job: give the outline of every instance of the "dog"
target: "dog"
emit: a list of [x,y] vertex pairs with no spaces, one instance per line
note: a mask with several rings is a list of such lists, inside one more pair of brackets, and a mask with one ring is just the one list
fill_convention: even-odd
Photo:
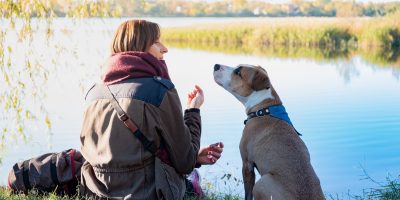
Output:
[[[242,64],[236,67],[231,67],[219,64],[215,64],[213,73],[215,82],[236,97],[245,107],[248,117],[245,121],[245,125],[240,142],[240,151],[243,164],[242,171],[245,193],[245,199],[249,200],[253,198],[263,200],[314,200],[325,199],[319,180],[310,162],[310,156],[307,148],[305,144],[300,138],[298,133],[293,126],[278,95],[271,84],[268,74],[262,67]],[[261,176],[259,180],[255,183],[255,168]]]

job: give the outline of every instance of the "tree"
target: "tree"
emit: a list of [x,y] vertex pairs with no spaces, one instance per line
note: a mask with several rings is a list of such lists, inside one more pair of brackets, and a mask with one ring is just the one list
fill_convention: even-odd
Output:
[[[0,85],[2,85],[0,92],[0,119],[8,121],[0,129],[0,138],[1,136],[0,151],[2,151],[6,138],[14,138],[26,140],[26,122],[34,120],[38,120],[51,131],[51,123],[50,116],[47,112],[43,103],[38,107],[39,111],[44,114],[40,118],[25,105],[25,99],[35,100],[41,103],[46,93],[41,86],[47,81],[49,73],[42,65],[41,56],[46,57],[47,55],[35,56],[41,52],[37,49],[33,49],[32,45],[35,40],[39,40],[49,48],[52,48],[61,55],[66,52],[62,49],[50,45],[49,39],[53,36],[53,30],[52,26],[53,18],[59,15],[70,17],[74,19],[83,17],[100,16],[110,16],[116,14],[110,7],[110,2],[103,0],[94,1],[86,0],[82,1],[68,0],[61,3],[57,0],[0,0],[1,19],[0,46]],[[55,69],[57,65],[57,58],[48,58],[52,59]],[[16,49],[16,46],[22,46],[23,48]]]
[[232,11],[235,13],[240,13],[241,11],[246,9],[247,7],[247,0],[231,0],[232,7]]
[[353,0],[352,1],[340,2],[339,1],[336,5],[336,16],[339,17],[354,17],[361,16],[362,14],[362,9],[359,5],[358,7],[357,3]]

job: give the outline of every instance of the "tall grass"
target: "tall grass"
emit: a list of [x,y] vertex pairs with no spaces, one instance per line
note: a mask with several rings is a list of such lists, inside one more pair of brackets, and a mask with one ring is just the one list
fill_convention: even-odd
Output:
[[300,17],[296,18],[261,18],[254,20],[244,21],[240,21],[230,24],[207,24],[194,26],[169,28],[163,29],[162,36],[165,41],[170,42],[201,43],[211,45],[241,45],[261,47],[264,46],[290,46],[294,47],[298,46],[309,47],[334,48],[368,48],[372,46],[388,48],[398,48],[400,45],[400,25],[399,23],[400,13],[393,16],[378,18],[304,18]]
[[[386,182],[385,183],[381,183],[375,180],[368,175],[368,174],[363,167],[362,169],[364,173],[365,177],[364,179],[368,180],[376,185],[377,186],[373,188],[363,189],[362,193],[354,195],[349,192],[347,195],[347,199],[366,200],[399,200],[400,198],[400,175],[396,177],[391,177],[389,174],[386,178]],[[337,195],[326,195],[327,200],[328,199],[335,200],[339,200],[344,199],[344,196],[340,197]]]
[[[364,189],[361,194],[352,194],[340,195],[325,194],[325,199],[336,200],[352,199],[359,200],[400,200],[400,175],[396,177],[386,176],[386,182],[382,183],[378,182],[373,179],[364,171],[366,179],[376,184],[376,187],[372,188]],[[58,196],[54,193],[52,193],[41,195],[37,194],[34,190],[27,195],[21,194],[15,194],[9,189],[4,187],[0,187],[0,199],[27,200],[65,200],[69,199],[78,200],[85,199],[79,196],[68,197],[66,196],[62,197]],[[211,192],[206,189],[204,198],[201,199],[206,200],[238,200],[243,198],[243,195],[237,194],[233,191],[225,191]],[[198,198],[187,196],[183,199],[188,200],[195,200]],[[228,178],[232,183],[236,183],[238,181]],[[213,184],[222,184],[221,182]]]
[[343,58],[349,58],[356,54],[360,55],[367,61],[378,66],[383,67],[387,66],[400,68],[400,19],[400,12],[387,17],[375,18],[304,18],[300,17],[294,18],[265,18],[249,19],[228,24],[211,24],[163,29],[162,34],[162,38],[168,46],[220,52],[231,54],[247,54],[278,57],[285,58],[310,58],[316,60],[327,60]]
[[[363,179],[367,180],[375,184],[373,188],[364,188],[361,194],[351,194],[350,191],[346,194],[333,194],[325,193],[325,198],[328,200],[348,200],[352,199],[357,200],[400,200],[400,175],[395,176],[387,175],[385,182],[379,182],[370,177],[364,168],[362,166],[361,168],[364,174]],[[205,195],[201,200],[238,200],[243,199],[244,193],[236,190],[231,190],[230,187],[226,187],[227,184],[236,187],[243,184],[243,181],[235,177],[235,176],[228,172],[223,175],[223,176],[212,181],[206,179],[202,179],[202,185]],[[14,193],[8,188],[4,186],[0,186],[0,200],[40,200],[83,200],[88,198],[79,195],[71,196],[59,196],[56,192],[44,194],[40,194],[37,190],[33,189],[29,191],[29,194],[18,194]],[[185,196],[183,200],[197,200],[198,198],[191,196]]]
[[0,199],[3,200],[83,200],[84,198],[77,196],[70,197],[68,196],[62,196],[64,197],[59,196],[54,193],[44,194],[39,194],[34,190],[33,190],[28,194],[27,195],[23,194],[17,194],[13,193],[10,189],[4,187],[0,187]]
[[[13,193],[10,189],[2,187],[0,187],[0,200],[85,200],[86,198],[79,196],[76,195],[71,197],[67,196],[59,196],[53,193],[45,194],[37,194],[34,192],[27,194],[28,195],[22,194],[17,194]],[[203,199],[201,200],[238,200],[242,199],[239,195],[235,195],[222,193],[206,193]],[[190,196],[185,196],[184,200],[197,200],[198,198]]]

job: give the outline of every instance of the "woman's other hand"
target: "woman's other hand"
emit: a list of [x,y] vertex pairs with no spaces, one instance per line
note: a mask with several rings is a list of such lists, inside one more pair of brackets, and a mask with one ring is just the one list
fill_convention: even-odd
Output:
[[199,87],[201,86],[195,85],[195,89],[191,92],[188,95],[188,109],[193,108],[200,108],[204,101],[204,95],[203,90]]
[[217,142],[219,143],[212,144],[207,147],[204,147],[200,149],[197,157],[197,163],[203,165],[209,165],[213,164],[220,158],[223,151],[223,148],[224,146],[222,142]]

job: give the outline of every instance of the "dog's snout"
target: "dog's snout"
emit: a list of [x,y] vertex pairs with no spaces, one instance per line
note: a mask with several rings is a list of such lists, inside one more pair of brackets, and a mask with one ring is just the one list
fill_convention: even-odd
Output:
[[219,64],[215,64],[214,67],[214,71],[218,71],[220,69],[221,65]]

